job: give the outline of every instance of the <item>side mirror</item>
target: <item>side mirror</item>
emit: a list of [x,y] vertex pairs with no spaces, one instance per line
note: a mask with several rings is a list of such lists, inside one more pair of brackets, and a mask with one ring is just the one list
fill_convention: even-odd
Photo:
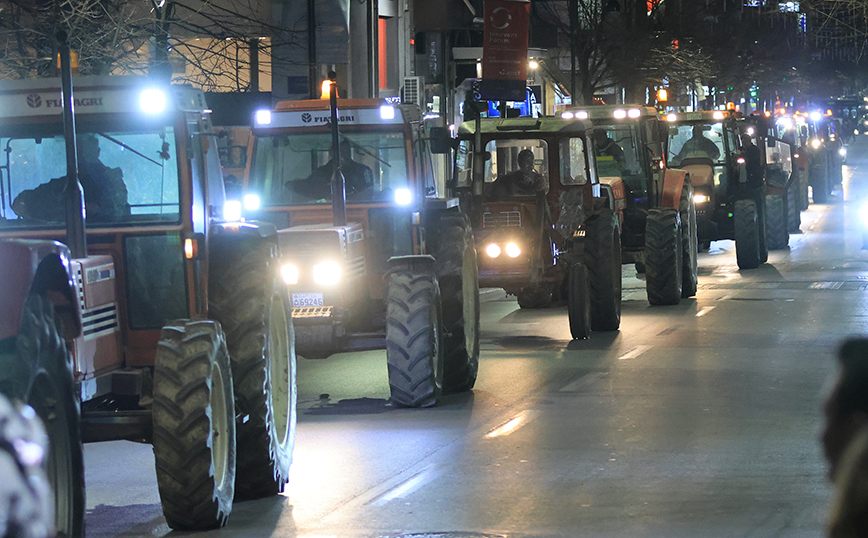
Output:
[[445,127],[431,127],[430,132],[430,148],[432,153],[437,154],[446,154],[457,147],[458,141],[452,138],[449,129]]
[[766,145],[768,148],[772,148],[776,147],[776,141],[772,138],[768,137],[767,139],[766,137]]

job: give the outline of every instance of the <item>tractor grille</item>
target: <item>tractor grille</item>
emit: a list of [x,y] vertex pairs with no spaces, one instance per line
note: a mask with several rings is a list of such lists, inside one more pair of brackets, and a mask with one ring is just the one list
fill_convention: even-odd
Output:
[[521,227],[522,226],[520,210],[512,210],[511,211],[491,212],[483,212],[483,228]]
[[295,319],[327,319],[331,317],[333,307],[329,306],[319,306],[317,307],[296,307],[292,309],[292,317]]
[[93,339],[105,335],[110,334],[118,329],[117,311],[116,304],[112,303],[107,305],[103,305],[89,310],[82,311],[82,320],[83,336],[85,340]]

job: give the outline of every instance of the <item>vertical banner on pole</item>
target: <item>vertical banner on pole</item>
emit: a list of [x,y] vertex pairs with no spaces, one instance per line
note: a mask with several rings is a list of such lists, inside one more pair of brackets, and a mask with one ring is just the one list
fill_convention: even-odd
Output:
[[480,91],[484,100],[501,101],[524,101],[526,97],[526,81],[528,37],[530,3],[526,0],[484,0],[484,30],[482,68],[482,76]]

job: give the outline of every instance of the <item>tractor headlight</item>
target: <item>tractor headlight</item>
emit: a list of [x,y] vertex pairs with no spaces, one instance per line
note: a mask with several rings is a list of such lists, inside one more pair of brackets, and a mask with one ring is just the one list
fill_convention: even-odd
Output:
[[502,250],[500,246],[494,243],[491,243],[485,247],[485,253],[491,258],[496,258],[500,256],[502,252]]
[[819,138],[813,138],[810,143],[813,149],[819,149],[822,143]]
[[290,263],[286,263],[280,267],[281,276],[285,284],[290,285],[294,285],[298,283],[300,274],[299,268],[294,264]]
[[842,148],[839,148],[838,152],[840,156],[844,157],[847,155],[847,151],[845,147],[840,147]]
[[254,194],[246,194],[243,199],[243,206],[245,210],[250,211],[255,211],[259,209],[261,205],[261,201],[258,195]]
[[255,112],[255,123],[258,125],[270,125],[272,120],[271,110],[265,109],[260,109]]
[[517,244],[513,242],[509,242],[505,247],[505,252],[510,258],[514,258],[518,257],[521,253],[521,249]]
[[705,194],[697,193],[698,194],[694,194],[693,199],[695,204],[700,204],[705,203],[710,201],[710,197],[709,196]]
[[407,206],[411,204],[413,200],[412,191],[406,188],[399,188],[394,191],[394,198],[397,205],[403,206]]
[[313,279],[316,284],[326,286],[331,286],[336,284],[341,281],[342,271],[340,264],[334,261],[324,261],[313,266]]
[[237,200],[227,200],[224,205],[223,217],[227,221],[233,222],[240,221],[242,217],[242,203]]
[[153,115],[160,114],[165,111],[167,104],[167,96],[162,90],[154,88],[150,88],[142,91],[139,95],[139,106],[142,112]]

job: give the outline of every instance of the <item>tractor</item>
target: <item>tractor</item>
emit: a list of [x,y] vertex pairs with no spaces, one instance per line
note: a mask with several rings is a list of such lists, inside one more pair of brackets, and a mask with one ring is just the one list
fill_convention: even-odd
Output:
[[327,82],[328,95],[320,99],[278,102],[272,110],[258,110],[254,119],[249,170],[244,185],[245,211],[252,217],[276,224],[283,256],[281,268],[284,285],[289,292],[299,354],[308,359],[325,358],[337,353],[385,348],[392,405],[400,407],[430,407],[438,404],[443,394],[472,390],[477,375],[479,351],[479,301],[476,253],[471,226],[456,197],[450,197],[432,159],[432,151],[449,152],[431,133],[417,104],[393,104],[377,99],[337,99],[334,80]]
[[[690,174],[695,193],[698,221],[698,237],[701,250],[708,250],[711,241],[729,239],[735,240],[737,263],[740,269],[752,269],[767,261],[769,245],[767,219],[771,212],[774,226],[771,243],[774,248],[786,247],[788,228],[787,190],[792,187],[791,176],[790,146],[781,142],[770,148],[764,147],[772,140],[764,130],[746,121],[738,112],[727,110],[667,114],[664,118],[668,128],[667,165],[681,167]],[[776,186],[769,192],[767,177],[771,170],[784,174],[783,180],[775,176]],[[786,155],[781,154],[784,146],[787,150]]]
[[85,506],[82,442],[124,440],[153,443],[162,509],[170,528],[191,530],[223,526],[235,501],[278,494],[287,480],[294,441],[296,401],[293,331],[285,287],[280,283],[278,237],[274,226],[232,218],[237,208],[226,201],[216,139],[202,92],[187,86],[171,86],[137,77],[76,77],[74,98],[68,69],[63,78],[0,82],[0,148],[0,236],[3,240],[3,316],[0,325],[0,391],[12,399],[28,403],[45,422],[49,437],[48,471],[53,488],[57,531],[63,536],[82,537]]
[[621,238],[618,213],[623,203],[623,190],[601,186],[595,166],[591,123],[557,118],[520,118],[481,118],[463,123],[458,129],[454,184],[469,212],[480,253],[479,280],[481,287],[502,288],[509,294],[516,295],[520,308],[542,308],[558,300],[567,302],[571,336],[575,339],[586,339],[592,330],[613,331],[619,329],[621,312]]
[[596,167],[601,183],[625,192],[623,207],[618,214],[622,216],[621,236],[622,248],[622,263],[635,263],[639,271],[645,273],[647,298],[652,305],[677,305],[682,298],[695,297],[697,290],[697,216],[691,177],[686,171],[666,167],[663,157],[663,141],[666,136],[656,110],[651,107],[635,105],[597,105],[566,111],[561,116],[590,120],[595,128]]

